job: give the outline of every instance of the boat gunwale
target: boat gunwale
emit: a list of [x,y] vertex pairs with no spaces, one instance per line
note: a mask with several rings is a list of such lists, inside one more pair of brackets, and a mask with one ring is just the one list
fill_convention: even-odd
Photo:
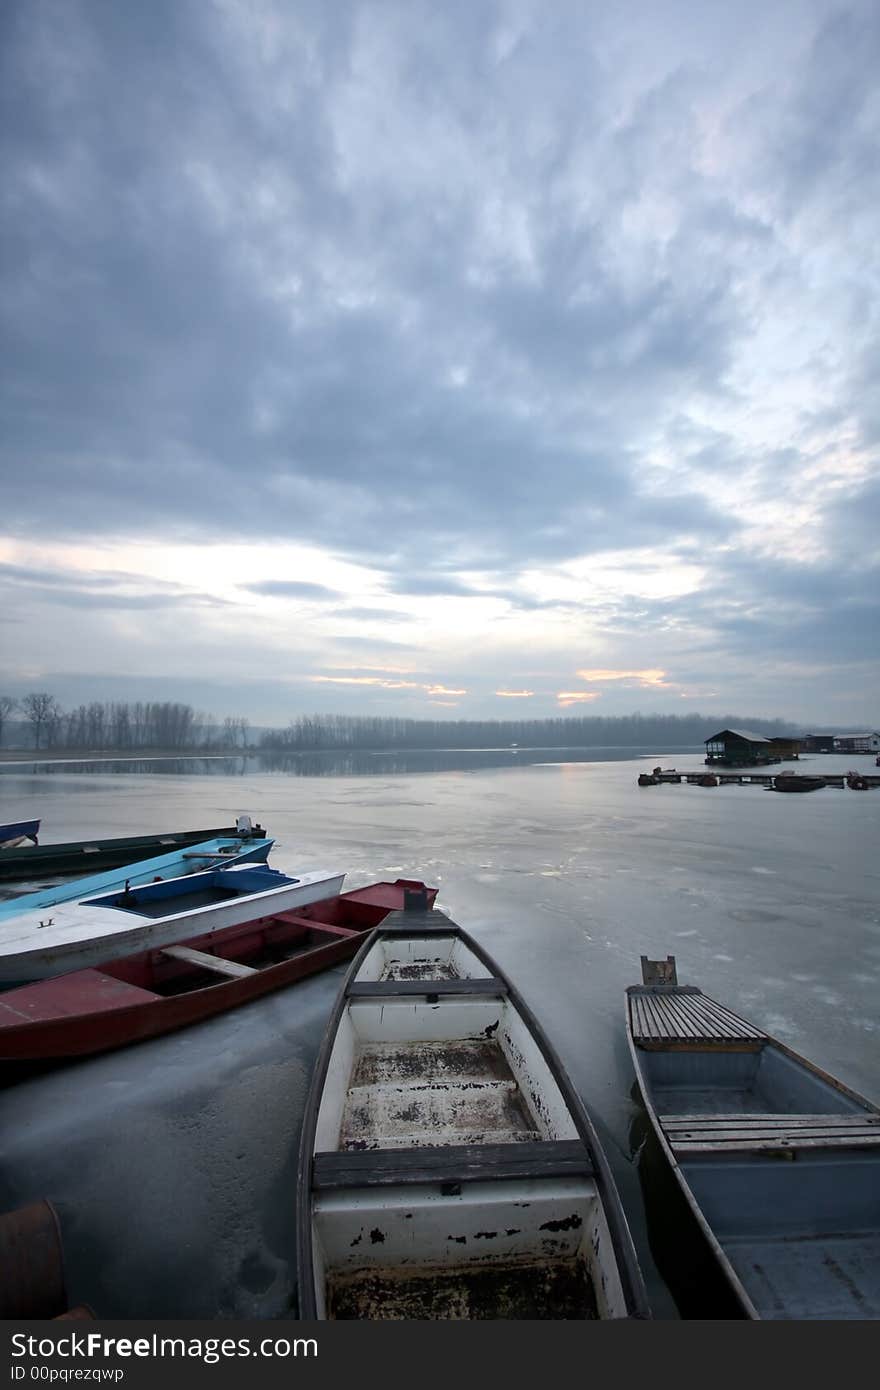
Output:
[[[560,1091],[593,1168],[592,1177],[605,1218],[629,1318],[651,1319],[651,1312],[633,1240],[608,1160],[589,1113],[536,1015],[502,969],[468,931],[434,907],[424,911],[411,911],[412,923],[406,923],[407,910],[396,914],[392,924],[383,923],[370,932],[352,961],[329,1016],[312,1075],[301,1128],[297,1170],[296,1212],[299,1316],[304,1320],[318,1320],[314,1273],[313,1198],[314,1147],[318,1117],[327,1071],[343,1014],[352,1001],[349,989],[369,952],[383,938],[452,935],[473,952],[495,980],[507,986],[507,1000],[529,1030]],[[436,912],[439,922],[428,924],[425,919]],[[420,993],[434,994],[429,980]]]

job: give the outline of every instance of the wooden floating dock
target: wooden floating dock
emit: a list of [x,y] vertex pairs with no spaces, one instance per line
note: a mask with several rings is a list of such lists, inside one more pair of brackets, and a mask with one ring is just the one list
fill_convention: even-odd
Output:
[[[659,773],[641,774],[640,785],[662,783],[697,785],[715,784],[758,785],[764,787],[774,787],[778,777],[784,779],[794,776],[809,778],[828,787],[843,789],[847,786],[847,774],[793,774],[789,771],[783,772],[754,772],[746,771],[724,772],[709,768],[705,771],[679,772],[670,769]],[[866,774],[859,772],[857,777],[870,789],[880,788],[880,775]]]

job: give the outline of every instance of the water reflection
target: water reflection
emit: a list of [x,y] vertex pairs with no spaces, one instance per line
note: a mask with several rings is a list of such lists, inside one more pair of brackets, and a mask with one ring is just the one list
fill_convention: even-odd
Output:
[[[307,777],[364,776],[473,771],[550,763],[634,760],[657,755],[657,750],[647,747],[504,748],[462,749],[350,750],[242,753],[231,755],[195,755],[168,757],[67,759],[53,758],[0,765],[0,773],[63,774],[119,774],[235,776],[258,773]],[[681,749],[681,753],[702,751],[695,746]]]
[[199,775],[237,776],[260,769],[253,767],[253,760],[245,755],[233,756],[191,756],[187,757],[73,759],[25,762],[18,762],[0,767],[0,773],[41,775],[98,774]]

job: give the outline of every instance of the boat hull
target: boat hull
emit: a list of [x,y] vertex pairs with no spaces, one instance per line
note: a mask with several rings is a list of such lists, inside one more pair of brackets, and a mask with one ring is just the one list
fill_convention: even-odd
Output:
[[[228,1011],[351,958],[364,938],[388,913],[402,907],[406,890],[424,889],[432,902],[437,890],[400,879],[394,883],[380,883],[291,911],[266,915],[249,922],[191,939],[185,944],[194,951],[215,953],[221,964],[227,960],[243,964],[252,972],[235,979],[215,975],[216,984],[203,980],[201,987],[163,995],[142,986],[161,974],[160,988],[178,991],[197,971],[185,961],[155,959],[161,952],[147,952],[123,959],[114,969],[78,971],[0,994],[0,1062],[5,1064],[54,1061],[87,1056],[165,1034]],[[303,945],[301,953],[256,970],[252,964],[267,949],[286,943]]]
[[[275,873],[280,885],[253,892],[246,891],[245,879],[240,880],[243,890],[227,898],[154,918],[120,907],[107,906],[99,899],[73,904],[62,904],[40,922],[40,913],[24,914],[0,925],[0,982],[8,984],[29,982],[93,966],[136,952],[181,942],[192,936],[215,932],[265,914],[289,910],[340,894],[345,874],[316,870],[293,879],[259,866],[239,865],[221,871],[232,885],[234,875],[262,874],[269,883]],[[222,876],[219,870],[217,875],[202,873],[133,890],[143,898],[154,890],[171,892],[182,883],[197,894],[199,881]]]
[[783,776],[777,775],[774,780],[773,786],[775,791],[786,793],[804,793],[824,789],[826,785],[824,779],[800,775]]
[[696,989],[632,987],[627,994],[627,1036],[644,1105],[663,1154],[741,1316],[752,1319],[850,1319],[880,1317],[880,1109],[785,1046]]
[[0,850],[12,849],[30,841],[35,847],[38,842],[38,834],[41,822],[37,819],[15,823],[0,824]]
[[[55,844],[29,845],[0,852],[0,880],[33,880],[45,875],[64,874],[83,875],[124,865],[217,838],[231,838],[239,834],[236,825],[189,831],[176,831],[126,837],[102,838]],[[254,826],[254,834],[261,837],[264,833],[260,826]]]
[[0,921],[24,912],[51,907],[59,903],[85,899],[96,894],[124,888],[127,882],[132,888],[160,879],[167,879],[194,873],[224,864],[265,862],[274,841],[267,838],[221,837],[150,859],[124,865],[120,868],[68,881],[0,902]]
[[534,1016],[494,963],[466,933],[439,913],[406,911],[391,916],[362,946],[340,993],[315,1071],[302,1131],[297,1202],[300,1314],[304,1319],[571,1318],[648,1317],[644,1290],[619,1198],[591,1121]]

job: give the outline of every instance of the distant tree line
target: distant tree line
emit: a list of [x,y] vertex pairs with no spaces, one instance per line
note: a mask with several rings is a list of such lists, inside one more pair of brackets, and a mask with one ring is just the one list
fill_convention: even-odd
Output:
[[329,749],[416,749],[439,748],[472,749],[512,746],[557,748],[586,746],[659,747],[699,745],[725,725],[744,726],[769,736],[793,733],[792,726],[781,719],[765,720],[735,716],[703,716],[697,713],[681,715],[653,715],[637,713],[625,716],[592,716],[505,720],[423,720],[315,714],[296,718],[284,730],[267,730],[259,737],[259,748],[272,752]]
[[724,715],[634,713],[626,716],[586,716],[501,720],[425,720],[321,714],[293,718],[285,729],[264,730],[255,745],[250,739],[251,727],[247,718],[229,716],[220,723],[180,702],[91,702],[65,712],[51,693],[37,690],[17,699],[0,695],[0,746],[17,714],[16,730],[23,730],[29,748],[62,751],[226,751],[253,748],[276,753],[334,750],[468,749],[518,747],[647,747],[661,749],[699,745],[722,727],[746,727],[767,736],[797,734],[799,730],[783,720]]
[[65,712],[53,695],[44,691],[33,691],[18,699],[0,695],[0,746],[15,714],[21,715],[16,726],[28,735],[27,741],[35,750],[80,751],[206,750],[212,748],[228,749],[248,746],[248,719],[228,717],[220,727],[187,704],[176,702],[91,702]]

